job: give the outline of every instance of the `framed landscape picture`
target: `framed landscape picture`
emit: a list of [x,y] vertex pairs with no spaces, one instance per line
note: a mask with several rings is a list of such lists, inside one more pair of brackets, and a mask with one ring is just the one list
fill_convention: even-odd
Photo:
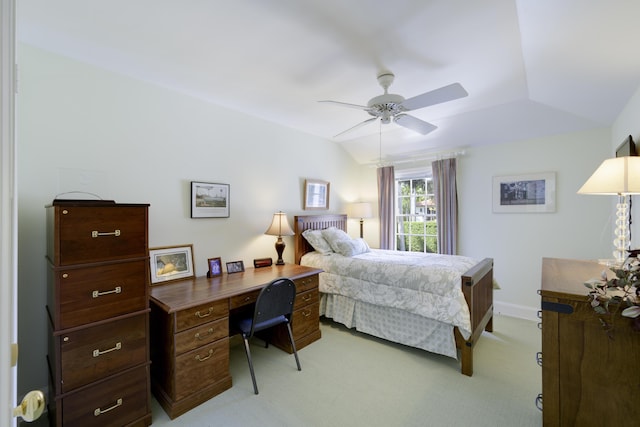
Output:
[[191,218],[217,218],[230,216],[230,184],[211,183],[191,181]]
[[500,176],[493,177],[493,213],[522,213],[555,212],[555,201],[556,183],[555,172],[546,172],[546,173]]
[[186,245],[165,247],[153,248],[149,249],[150,261],[151,284],[156,284],[158,283],[194,277],[193,251],[192,244]]

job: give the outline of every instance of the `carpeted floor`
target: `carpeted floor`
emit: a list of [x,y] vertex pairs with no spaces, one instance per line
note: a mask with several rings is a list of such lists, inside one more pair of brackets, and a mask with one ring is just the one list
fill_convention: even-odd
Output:
[[299,351],[303,371],[297,372],[294,357],[272,347],[265,349],[258,340],[251,347],[260,395],[254,395],[242,343],[238,336],[232,339],[230,368],[233,379],[232,388],[172,421],[153,398],[153,426],[279,426],[438,426],[516,426],[520,427],[541,426],[542,413],[535,407],[535,398],[541,390],[541,369],[534,359],[541,346],[541,332],[534,322],[497,315],[494,319],[494,334],[485,333],[474,349],[474,376],[470,378],[460,374],[457,360],[384,341],[349,330],[328,320],[321,320],[322,339]]

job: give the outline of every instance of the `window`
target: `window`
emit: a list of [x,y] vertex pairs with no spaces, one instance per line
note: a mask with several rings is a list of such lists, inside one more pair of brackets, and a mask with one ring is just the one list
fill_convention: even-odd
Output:
[[432,177],[405,177],[397,178],[395,190],[396,198],[395,228],[396,242],[396,249],[402,251],[424,252],[437,253],[437,228],[434,191]]

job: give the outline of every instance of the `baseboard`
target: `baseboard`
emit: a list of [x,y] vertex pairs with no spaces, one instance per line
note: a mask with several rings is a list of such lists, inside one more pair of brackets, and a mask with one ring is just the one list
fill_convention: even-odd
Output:
[[497,301],[494,301],[494,314],[496,314],[536,321],[539,321],[538,314],[539,308],[535,307],[531,307],[519,305]]

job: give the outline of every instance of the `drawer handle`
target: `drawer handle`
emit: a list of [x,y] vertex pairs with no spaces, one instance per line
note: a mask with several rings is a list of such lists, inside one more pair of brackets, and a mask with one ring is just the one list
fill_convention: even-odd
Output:
[[123,291],[122,290],[120,286],[116,286],[115,289],[108,291],[101,292],[97,290],[94,290],[92,293],[92,297],[94,298],[98,298],[98,297],[110,294],[119,294]]
[[536,355],[536,359],[537,363],[539,366],[543,366],[542,363],[542,352],[537,352]]
[[[202,340],[203,338],[199,332],[195,334],[195,338],[198,340]],[[205,336],[208,336],[213,334],[213,328],[209,328]]]
[[248,302],[252,300],[254,298],[251,296],[246,296],[244,299],[245,302]]
[[312,314],[310,310],[304,310],[300,313],[305,317],[308,317]]
[[200,311],[196,311],[194,315],[200,318],[204,318],[207,317],[212,314],[213,310],[213,307],[210,307],[207,313],[201,314]]
[[102,351],[101,351],[98,349],[93,350],[93,357],[97,357],[103,354],[105,354],[116,350],[120,350],[122,347],[121,342],[118,342],[113,348]]
[[96,230],[92,231],[91,234],[92,238],[96,238],[102,236],[112,236],[119,237],[121,234],[121,230],[117,229],[112,232],[100,232]]
[[304,303],[305,302],[307,302],[311,301],[312,297],[311,295],[307,295],[303,296]]
[[201,362],[203,362],[207,360],[212,356],[213,352],[213,351],[211,348],[208,355],[204,357],[199,356],[201,355],[197,355],[196,354],[195,359]]
[[102,414],[106,413],[120,406],[122,406],[123,402],[123,398],[119,398],[114,405],[110,407],[103,410],[103,409],[98,408],[94,410],[94,416],[98,416]]

